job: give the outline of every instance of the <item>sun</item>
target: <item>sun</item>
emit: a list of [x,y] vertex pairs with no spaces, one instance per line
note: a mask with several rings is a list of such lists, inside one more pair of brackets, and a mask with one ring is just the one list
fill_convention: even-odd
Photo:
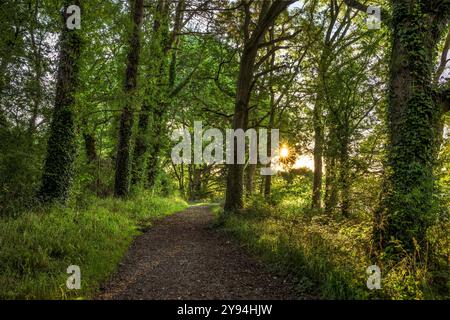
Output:
[[289,148],[285,146],[282,146],[280,150],[280,157],[283,158],[287,158],[289,155]]

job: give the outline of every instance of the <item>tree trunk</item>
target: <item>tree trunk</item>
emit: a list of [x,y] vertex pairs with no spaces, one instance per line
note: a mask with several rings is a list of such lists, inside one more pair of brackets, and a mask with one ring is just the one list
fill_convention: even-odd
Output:
[[164,115],[162,110],[158,110],[153,113],[153,124],[151,129],[150,136],[152,142],[149,146],[148,166],[147,177],[147,182],[146,184],[147,188],[154,188],[159,169],[159,157],[163,144],[163,139],[164,139],[161,135],[164,129],[163,127],[164,119]]
[[163,92],[166,88],[164,82],[166,76],[165,72],[166,66],[165,62],[166,58],[166,51],[168,36],[168,22],[169,6],[167,0],[159,0],[154,15],[153,30],[151,52],[150,53],[152,56],[149,68],[149,74],[156,78],[156,85],[151,86],[147,86],[143,105],[139,115],[138,126],[133,153],[132,172],[132,185],[136,185],[142,182],[146,168],[153,169],[149,160],[146,164],[145,158],[149,148],[149,144],[153,143],[152,139],[156,139],[148,131],[150,115],[154,119],[153,111],[162,100]]
[[189,164],[188,166],[189,172],[189,184],[188,199],[191,201],[199,200],[201,198],[202,192],[202,178],[203,169],[201,166],[193,164]]
[[[275,94],[273,86],[273,71],[270,74],[270,83],[269,87],[270,97],[270,112],[268,128],[267,147],[268,152],[270,152],[272,143],[271,138],[271,131],[274,127],[275,119]],[[264,185],[264,198],[266,202],[271,203],[271,189],[272,175],[267,175],[263,177]],[[276,59],[275,52],[271,54],[270,63],[270,68],[273,69],[275,65],[275,57]],[[274,41],[274,26],[272,26],[269,32],[269,41]],[[272,164],[271,162],[266,165],[270,168]]]
[[97,155],[96,140],[93,134],[87,133],[83,133],[83,137],[85,145],[86,155],[88,164],[95,162],[97,159]]
[[349,144],[348,123],[346,123],[345,132],[342,133],[341,140],[340,161],[339,184],[341,196],[341,213],[344,217],[348,217],[350,213],[350,173],[349,150]]
[[47,153],[42,178],[42,185],[39,192],[39,197],[45,202],[52,202],[56,201],[63,202],[67,200],[73,176],[73,165],[76,155],[76,140],[74,120],[74,115],[75,95],[77,88],[79,72],[79,60],[81,52],[82,42],[80,31],[76,29],[70,30],[67,28],[66,21],[69,16],[65,12],[68,6],[74,4],[80,6],[80,1],[76,0],[72,1],[66,1],[64,8],[64,25],[61,33],[60,42],[59,64],[57,78],[57,82],[55,103],[50,128],[50,135],[48,140]]
[[147,147],[148,143],[147,141],[148,137],[148,109],[143,107],[143,110],[142,110],[138,120],[138,131],[136,135],[134,148],[133,150],[132,173],[131,183],[133,186],[139,184],[142,180],[143,173],[145,170],[145,166],[146,166],[144,157],[147,151]]
[[322,162],[323,152],[323,132],[324,130],[322,122],[322,109],[320,101],[316,101],[313,112],[314,134],[314,152],[313,150],[314,164],[313,186],[312,195],[312,203],[311,205],[312,209],[320,209],[321,207],[322,179],[323,173],[322,174],[323,166]]
[[[34,135],[36,130],[36,123],[39,113],[39,109],[42,101],[43,93],[42,83],[43,67],[43,61],[41,44],[36,42],[36,29],[39,28],[39,22],[38,18],[39,12],[39,3],[37,0],[34,4],[34,9],[33,20],[30,24],[30,28],[29,28],[32,51],[31,56],[31,63],[33,67],[35,75],[33,80],[32,101],[31,116],[29,122],[28,130],[29,140],[30,146],[33,146],[34,139]],[[29,6],[29,10],[31,10],[32,3],[30,1]]]
[[254,175],[256,168],[256,164],[250,164],[250,162],[247,166],[246,183],[246,193],[247,197],[252,198],[254,186],[253,188]]
[[[388,123],[389,136],[385,179],[380,206],[375,215],[374,237],[376,246],[382,250],[390,248],[389,252],[400,254],[405,251],[410,254],[414,254],[417,244],[423,248],[425,240],[425,232],[433,218],[431,214],[434,181],[433,170],[436,161],[438,126],[442,111],[433,99],[433,80],[432,73],[438,43],[447,24],[450,10],[448,2],[434,3],[434,10],[430,1],[404,0],[393,2],[393,38],[390,68]],[[391,240],[401,243],[402,249]]]
[[[267,150],[271,150],[271,130],[273,129],[275,120],[275,96],[272,86],[270,89],[270,105],[271,111],[270,109],[269,127],[267,141]],[[265,176],[264,177],[264,199],[268,202],[270,202],[271,196],[271,187],[272,177],[271,175],[267,175]],[[273,66],[275,57],[273,55],[272,60],[272,68]],[[268,167],[272,166],[269,162]]]
[[326,83],[328,58],[330,49],[329,44],[326,40],[322,54],[318,69],[318,81],[315,105],[313,111],[314,144],[313,156],[314,160],[314,165],[313,184],[311,208],[317,210],[321,209],[322,205],[322,192],[323,170],[323,164],[324,142],[325,138],[324,133],[325,128],[323,116],[324,108],[324,104],[326,100]]
[[[337,175],[337,161],[336,157],[337,157],[336,153],[328,151],[326,158],[326,164],[325,168],[326,170],[325,193],[325,198],[324,200],[326,213],[333,214],[337,206],[338,202],[338,190]],[[328,143],[333,143],[332,141]]]
[[143,14],[143,0],[131,0],[132,13],[131,11],[133,25],[129,40],[129,50],[127,58],[127,65],[125,78],[124,91],[127,97],[124,107],[121,114],[117,153],[116,161],[115,182],[115,186],[114,193],[116,197],[123,197],[127,196],[129,192],[130,170],[130,149],[133,124],[133,118],[134,98],[137,85],[138,69],[140,54],[140,36]]
[[[246,36],[244,40],[244,47],[241,58],[237,84],[235,110],[233,121],[233,130],[241,129],[246,130],[248,118],[248,108],[251,92],[251,87],[255,65],[255,61],[257,54],[259,45],[270,27],[276,19],[294,0],[276,0],[271,3],[268,1],[263,1],[257,25],[251,36],[249,36],[249,26],[251,18],[249,15],[250,10],[247,10],[244,28],[244,33]],[[228,165],[228,169],[226,193],[226,198],[224,206],[224,212],[232,212],[243,208],[243,164],[237,164],[237,142],[234,138],[234,164]]]
[[[255,60],[257,52],[257,44],[250,47],[245,47],[240,63],[240,67],[235,108],[235,112],[233,122],[233,130],[241,129],[246,130],[247,126],[246,119],[248,119],[247,114],[251,88],[250,88],[253,77],[253,72]],[[237,142],[234,138],[234,156],[233,154],[234,164],[228,164],[227,188],[226,191],[226,199],[224,207],[224,211],[234,211],[243,207],[243,164],[237,164]]]

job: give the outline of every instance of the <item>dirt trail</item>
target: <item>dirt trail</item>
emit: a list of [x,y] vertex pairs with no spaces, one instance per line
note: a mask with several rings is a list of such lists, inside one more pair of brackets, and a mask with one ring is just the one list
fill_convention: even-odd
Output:
[[97,299],[296,299],[292,285],[287,280],[281,279],[270,273],[265,266],[249,255],[245,250],[229,240],[212,226],[214,218],[208,207],[202,206],[193,206],[186,210],[159,221],[142,235],[136,238],[117,272],[112,279],[102,290]]

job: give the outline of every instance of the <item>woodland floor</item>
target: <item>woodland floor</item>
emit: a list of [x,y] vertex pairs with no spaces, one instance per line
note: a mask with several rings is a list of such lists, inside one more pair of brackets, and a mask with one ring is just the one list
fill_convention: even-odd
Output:
[[284,279],[270,272],[268,268],[236,243],[229,240],[225,234],[213,227],[214,217],[209,208],[205,206],[192,206],[186,210],[163,219],[157,222],[142,235],[136,238],[112,279],[104,285],[96,299],[259,299],[298,299],[294,290],[294,286],[288,279]]

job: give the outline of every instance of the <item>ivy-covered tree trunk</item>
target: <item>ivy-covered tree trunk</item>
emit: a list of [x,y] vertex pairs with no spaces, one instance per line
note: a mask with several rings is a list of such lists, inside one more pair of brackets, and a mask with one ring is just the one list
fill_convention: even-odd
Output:
[[386,169],[386,177],[380,206],[375,215],[375,245],[385,252],[399,254],[403,252],[397,245],[399,241],[403,249],[410,254],[414,253],[418,244],[423,250],[425,239],[425,232],[433,219],[432,212],[434,178],[433,173],[438,148],[437,137],[440,133],[437,129],[442,113],[442,108],[434,99],[433,74],[437,45],[447,27],[450,10],[450,1],[401,0],[392,2],[392,49],[390,67],[390,77],[388,119],[389,136]]
[[164,92],[167,86],[164,82],[166,81],[166,55],[168,50],[167,46],[168,36],[169,3],[165,0],[159,0],[155,8],[153,26],[153,33],[151,43],[150,62],[148,68],[148,73],[145,96],[141,111],[139,115],[138,126],[133,153],[132,174],[132,185],[139,185],[143,180],[146,168],[152,171],[153,161],[145,159],[149,150],[149,145],[153,144],[158,137],[148,131],[150,118],[156,120],[154,109],[158,107],[158,104],[162,103]]
[[146,185],[148,188],[152,188],[155,186],[158,174],[159,168],[159,162],[161,150],[164,144],[164,137],[161,133],[165,131],[165,123],[166,123],[164,111],[166,105],[159,105],[152,113],[153,117],[150,135],[151,142],[149,146],[148,164],[147,173],[147,180]]
[[[149,114],[147,121],[144,114],[140,119],[140,123],[142,124],[139,128],[138,136],[136,140],[138,149],[135,150],[134,164],[136,169],[133,180],[137,184],[142,178],[146,169],[146,173],[147,179],[144,185],[148,188],[153,188],[156,183],[159,170],[160,155],[168,139],[166,126],[168,119],[168,115],[167,111],[170,106],[172,100],[179,92],[182,89],[183,85],[175,87],[177,58],[178,47],[180,39],[179,34],[183,25],[184,13],[186,5],[185,0],[178,1],[175,11],[173,26],[173,30],[169,33],[170,17],[170,1],[164,0],[159,0],[155,14],[153,48],[155,55],[152,59],[151,73],[157,74],[153,91],[147,95],[153,94],[153,98],[151,102],[143,105],[143,112]],[[146,168],[141,165],[145,160],[147,155]],[[143,125],[145,124],[150,127],[149,132],[144,132],[148,129]],[[167,67],[167,60],[169,60],[169,53],[171,53],[170,62]],[[142,139],[146,135],[148,139]]]
[[51,124],[47,148],[47,152],[42,177],[42,183],[39,193],[39,198],[44,202],[64,202],[67,200],[73,177],[73,165],[76,155],[76,139],[74,119],[75,94],[77,89],[79,73],[79,61],[82,45],[81,31],[77,29],[69,30],[66,22],[70,15],[66,13],[67,6],[74,4],[80,6],[80,1],[75,0],[73,1],[65,1],[65,5],[63,8],[63,21],[64,25],[60,37],[60,44],[59,63],[57,77],[56,95]]
[[140,36],[143,14],[143,0],[131,0],[132,29],[129,40],[129,50],[127,58],[127,63],[124,88],[124,92],[126,96],[126,101],[120,119],[120,125],[116,160],[115,179],[115,185],[114,194],[118,197],[122,197],[127,196],[129,192],[130,172],[130,160],[131,138],[133,126],[133,116],[134,100],[137,86],[138,70],[141,44]]
[[343,217],[349,216],[350,206],[350,189],[351,185],[350,176],[350,138],[351,132],[349,114],[352,106],[346,105],[337,109],[329,108],[329,112],[327,116],[327,122],[328,132],[325,144],[325,167],[326,171],[325,192],[324,202],[325,206],[325,211],[329,214],[334,214],[338,213],[338,208]]

